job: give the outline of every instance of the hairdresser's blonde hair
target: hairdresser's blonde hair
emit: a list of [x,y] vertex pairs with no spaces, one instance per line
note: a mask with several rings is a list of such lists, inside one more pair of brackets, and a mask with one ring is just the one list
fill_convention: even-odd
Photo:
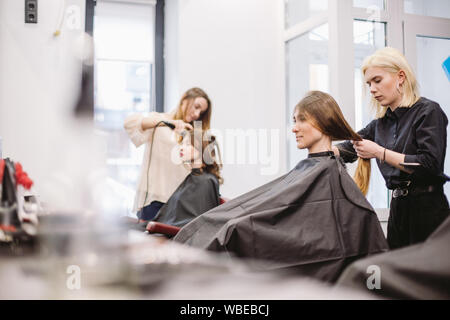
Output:
[[[417,80],[411,67],[402,53],[394,48],[386,47],[376,51],[375,53],[364,60],[361,70],[364,78],[364,76],[368,68],[373,67],[379,67],[390,73],[396,74],[400,71],[405,72],[405,80],[402,85],[403,95],[401,102],[401,107],[410,107],[419,100],[420,96]],[[387,108],[380,105],[378,101],[372,97],[371,102],[372,107],[376,110],[376,118],[380,118],[385,115]]]

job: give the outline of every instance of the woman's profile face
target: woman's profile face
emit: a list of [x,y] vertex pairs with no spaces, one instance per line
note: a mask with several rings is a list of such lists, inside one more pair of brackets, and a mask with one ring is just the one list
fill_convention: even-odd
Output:
[[206,99],[202,97],[197,97],[192,102],[188,100],[184,100],[182,105],[182,109],[184,114],[184,121],[188,123],[190,123],[199,119],[204,112],[208,109],[208,104]]
[[296,110],[294,114],[294,120],[293,118],[294,124],[292,130],[296,137],[297,147],[300,149],[305,149],[305,148],[309,149],[311,148],[322,139],[323,135],[320,131],[310,124],[310,123],[300,116],[298,111]]
[[199,160],[201,155],[199,151],[191,144],[190,138],[185,138],[183,141],[182,145],[180,147],[180,157],[184,163],[191,163],[195,161],[195,160]]
[[389,106],[394,107],[398,107],[402,99],[402,95],[399,91],[404,79],[397,74],[390,73],[382,68],[378,67],[369,67],[366,71],[364,75],[365,81],[369,87],[371,95],[383,106],[385,107]]

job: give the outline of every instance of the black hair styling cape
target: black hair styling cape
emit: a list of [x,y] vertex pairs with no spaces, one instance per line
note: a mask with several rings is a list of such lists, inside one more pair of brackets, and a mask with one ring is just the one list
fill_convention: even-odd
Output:
[[198,216],[216,207],[220,204],[219,191],[219,183],[216,177],[212,174],[194,169],[185,179],[172,195],[167,202],[159,211],[157,216],[152,220],[174,226],[181,227],[185,225]]
[[[344,286],[362,290],[367,293],[373,293],[386,298],[405,299],[450,299],[450,253],[449,249],[450,239],[450,216],[433,232],[425,242],[392,251],[357,261],[346,269],[338,281],[338,286]],[[379,287],[369,291],[367,286],[368,278],[371,274],[367,272],[370,266],[376,266],[379,271]],[[372,284],[376,286],[376,282],[369,279]]]
[[294,169],[279,178],[207,212],[192,221],[180,230],[173,240],[190,245],[214,251],[228,252],[232,256],[246,258],[259,270],[287,269],[309,276],[332,282],[336,281],[343,269],[351,262],[366,255],[386,251],[388,246],[376,214],[347,172],[343,164],[330,151],[309,155],[307,159],[300,161]]

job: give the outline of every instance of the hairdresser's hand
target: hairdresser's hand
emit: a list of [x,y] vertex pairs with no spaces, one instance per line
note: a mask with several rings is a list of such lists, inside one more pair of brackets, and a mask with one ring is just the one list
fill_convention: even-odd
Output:
[[370,140],[365,140],[365,139],[361,141],[352,141],[354,148],[357,153],[358,157],[365,159],[369,159],[373,158],[382,159],[383,157],[384,148],[379,145],[376,143]]
[[182,132],[186,130],[193,130],[193,128],[191,124],[187,123],[182,120],[172,120],[169,122],[175,125],[175,131],[180,134]]

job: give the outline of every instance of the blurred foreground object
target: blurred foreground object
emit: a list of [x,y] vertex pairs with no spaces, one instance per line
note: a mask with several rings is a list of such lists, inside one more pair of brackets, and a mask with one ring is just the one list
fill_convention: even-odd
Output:
[[[450,299],[450,253],[448,247],[450,243],[450,216],[442,224],[425,242],[415,245],[360,260],[349,266],[342,275],[337,284],[338,287],[347,287],[356,289],[388,298],[409,299]],[[379,268],[380,272],[380,289],[368,290],[367,285],[367,280],[370,275],[367,271],[370,266],[375,266]]]
[[2,159],[0,162],[0,241],[2,249],[7,248],[14,250],[14,249],[27,244],[33,243],[38,223],[38,214],[40,206],[36,198],[29,193],[33,183],[19,162],[14,163],[9,159]]
[[[288,273],[268,273],[256,272],[241,260],[230,260],[226,255],[208,252],[135,231],[126,232],[119,236],[114,228],[109,228],[110,240],[115,239],[119,241],[98,241],[105,237],[106,233],[83,233],[83,227],[89,220],[72,215],[54,220],[54,215],[49,215],[48,228],[42,234],[53,238],[54,247],[49,249],[54,254],[43,254],[39,257],[30,257],[0,260],[0,282],[6,290],[0,290],[0,299],[190,299],[231,299],[235,300],[266,299],[374,299],[369,295],[345,289],[336,289],[312,279],[299,277]],[[74,251],[70,243],[73,236],[85,244]],[[71,279],[78,275],[70,270],[79,270],[79,286],[72,287]],[[71,227],[72,232],[66,228]]]

